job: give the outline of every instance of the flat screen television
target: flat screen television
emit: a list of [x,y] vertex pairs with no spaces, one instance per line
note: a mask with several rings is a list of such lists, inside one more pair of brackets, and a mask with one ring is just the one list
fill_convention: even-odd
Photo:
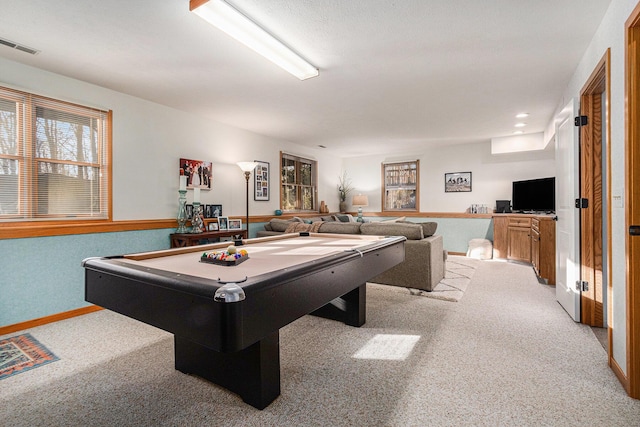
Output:
[[515,212],[555,212],[555,177],[547,177],[549,178],[534,179],[530,180],[514,181],[512,185],[512,210]]

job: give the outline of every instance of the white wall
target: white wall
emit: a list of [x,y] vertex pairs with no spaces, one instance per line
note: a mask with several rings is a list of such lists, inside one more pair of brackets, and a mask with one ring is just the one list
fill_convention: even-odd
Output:
[[[572,98],[579,98],[581,90],[607,49],[611,49],[610,75],[611,89],[610,121],[611,131],[610,145],[611,149],[611,197],[621,196],[624,201],[625,183],[625,126],[624,122],[625,106],[624,86],[625,82],[625,23],[639,0],[613,0],[600,26],[575,71],[558,104],[557,113]],[[626,345],[626,297],[625,234],[625,208],[611,204],[610,197],[612,229],[611,235],[612,243],[612,321],[610,325],[613,330],[613,357],[625,373],[627,364]],[[553,128],[551,123],[549,129]]]
[[[382,198],[381,189],[381,163],[391,161],[420,160],[420,212],[465,212],[471,204],[484,204],[491,209],[495,209],[495,200],[511,200],[511,184],[513,180],[531,179],[555,176],[555,167],[554,152],[549,149],[545,150],[495,155],[491,155],[491,141],[480,143],[449,146],[425,146],[423,152],[397,156],[375,156],[344,159],[344,166],[352,180],[357,193],[367,194],[369,198],[369,206],[364,211],[381,211]],[[451,172],[472,172],[472,191],[464,193],[444,193],[444,174]]]
[[[253,176],[250,182],[250,215],[271,214],[279,207],[279,154],[281,150],[318,160],[322,171],[319,181],[319,200],[324,200],[336,211],[338,206],[336,182],[341,170],[341,160],[314,149],[305,147],[285,141],[273,139],[107,89],[0,58],[0,84],[67,101],[113,110],[113,220],[164,219],[176,216],[179,179],[179,158],[213,161],[213,180],[212,191],[201,191],[201,203],[223,204],[223,215],[245,217],[245,176],[235,163],[239,161],[260,160],[270,163],[271,192],[269,201],[253,201]],[[187,194],[188,201],[192,201],[192,191]]]

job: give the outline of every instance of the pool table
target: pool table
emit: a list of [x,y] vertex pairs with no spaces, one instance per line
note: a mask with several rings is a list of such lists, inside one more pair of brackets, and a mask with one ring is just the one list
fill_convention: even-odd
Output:
[[175,344],[175,368],[182,372],[197,375],[237,393],[247,403],[259,409],[266,408],[280,393],[279,329],[305,315],[310,314],[326,317],[357,327],[365,323],[366,305],[366,281],[404,260],[404,237],[297,233],[236,241],[236,247],[247,250],[248,258],[238,265],[216,265],[201,261],[202,252],[227,248],[228,242],[135,254],[85,259],[82,264],[85,270],[85,299],[89,302],[173,333]]

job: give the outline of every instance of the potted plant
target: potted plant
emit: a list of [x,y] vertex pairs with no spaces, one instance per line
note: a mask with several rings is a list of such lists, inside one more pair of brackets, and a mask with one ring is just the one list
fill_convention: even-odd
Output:
[[339,182],[338,187],[340,204],[339,202],[339,211],[343,213],[347,211],[347,204],[346,200],[348,195],[353,189],[351,181],[345,170],[339,178]]

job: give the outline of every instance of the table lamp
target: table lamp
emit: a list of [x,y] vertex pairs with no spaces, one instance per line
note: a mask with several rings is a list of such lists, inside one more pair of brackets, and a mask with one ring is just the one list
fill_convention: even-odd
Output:
[[368,206],[368,196],[359,194],[358,195],[354,195],[352,199],[352,204],[354,207],[358,207],[357,221],[360,222],[364,222],[362,215],[362,207],[364,206]]

